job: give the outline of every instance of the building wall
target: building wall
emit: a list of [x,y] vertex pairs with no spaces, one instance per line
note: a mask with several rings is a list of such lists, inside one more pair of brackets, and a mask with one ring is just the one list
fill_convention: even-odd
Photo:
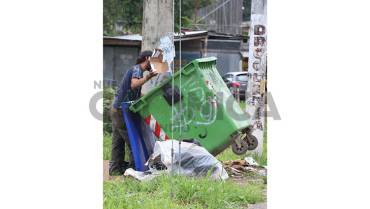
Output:
[[[227,73],[228,72],[241,71],[241,57],[240,52],[231,51],[219,50],[208,50],[207,55],[208,56],[203,56],[204,57],[211,57],[213,56],[217,58],[217,62],[216,66],[218,71],[221,76]],[[188,63],[195,59],[199,58],[203,57],[201,53],[196,51],[184,51],[183,49],[182,54],[181,64],[183,68],[187,63]],[[180,52],[176,51],[175,65],[175,69],[178,69],[179,65],[179,53]]]
[[217,69],[221,76],[229,72],[241,71],[241,60],[242,58],[240,52],[240,47],[241,41],[239,40],[221,40],[219,39],[215,40],[209,39],[208,42],[207,57],[208,57],[212,56],[217,57]]
[[229,72],[241,71],[240,67],[241,63],[241,58],[240,53],[232,53],[217,51],[219,52],[210,52],[209,50],[207,58],[208,57],[212,56],[217,57],[217,64],[216,62],[217,69],[221,76]]
[[[203,57],[200,51],[188,51],[182,50],[181,57],[181,66],[183,67],[187,64],[191,62],[191,61],[195,59]],[[179,68],[180,64],[180,56],[179,51],[176,51],[175,64],[175,69],[177,70]]]
[[[182,50],[181,57],[181,65],[182,67],[186,65],[188,63],[195,59],[203,57],[202,56],[201,50],[202,52],[202,43],[200,39],[196,39],[198,40],[192,40],[182,41],[181,46],[181,52]],[[180,49],[179,42],[175,42],[175,44],[176,54],[174,59],[175,63],[175,67],[176,71],[179,67],[180,65],[180,55],[179,51]]]
[[[182,66],[183,66],[195,59],[203,57],[210,57],[212,56],[217,57],[217,69],[221,76],[228,72],[241,71],[240,40],[216,40],[208,39],[207,48],[207,53],[205,56],[202,52],[202,44],[200,40],[184,41],[182,43]],[[136,63],[136,59],[140,52],[140,46],[117,46],[105,45],[103,49],[103,73],[104,83],[108,85],[118,85],[127,71]],[[178,69],[179,63],[179,47],[178,42],[175,45],[176,50],[175,65],[175,69]]]
[[119,84],[126,72],[136,63],[136,59],[140,51],[140,47],[122,46],[104,46],[103,51],[103,74],[104,82],[115,85]]

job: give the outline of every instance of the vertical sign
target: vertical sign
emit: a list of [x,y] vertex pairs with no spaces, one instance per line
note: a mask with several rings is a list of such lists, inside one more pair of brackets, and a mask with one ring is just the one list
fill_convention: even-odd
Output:
[[266,0],[252,0],[251,11],[251,20],[249,46],[249,52],[248,73],[249,77],[248,82],[246,111],[250,116],[250,122],[253,126],[253,130],[252,134],[258,139],[258,146],[256,150],[259,156],[261,155],[263,150],[263,135],[265,127],[265,97],[266,75],[266,65],[267,55],[266,51],[267,47],[266,8]]

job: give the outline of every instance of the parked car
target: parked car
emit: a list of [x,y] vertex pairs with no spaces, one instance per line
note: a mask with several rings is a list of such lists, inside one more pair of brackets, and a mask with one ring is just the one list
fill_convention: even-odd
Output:
[[246,72],[231,72],[227,73],[223,76],[222,77],[224,81],[230,90],[234,97],[236,96],[236,88],[239,88],[239,94],[241,99],[245,99],[248,83],[248,76]]

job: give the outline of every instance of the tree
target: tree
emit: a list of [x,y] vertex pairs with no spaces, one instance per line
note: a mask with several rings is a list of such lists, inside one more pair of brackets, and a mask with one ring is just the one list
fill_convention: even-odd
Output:
[[[104,35],[110,35],[112,36],[120,34],[115,30],[115,25],[119,23],[123,24],[123,33],[141,33],[143,16],[143,0],[104,0],[103,5],[103,23]],[[209,5],[217,0],[182,0],[182,27],[191,28],[195,28],[193,25],[195,18],[196,10],[200,8]],[[179,29],[179,0],[175,0],[175,30],[178,31]]]
[[142,1],[128,0],[104,0],[103,5],[103,23],[104,35],[116,35],[120,34],[116,31],[115,26],[117,23],[121,23],[123,26],[123,33],[140,33],[142,25],[141,26],[142,19],[143,3]]
[[[195,29],[194,25],[197,17],[196,16],[197,10],[201,8],[209,5],[215,2],[217,0],[195,0],[197,1],[191,0],[182,0],[181,5],[181,27],[184,28],[190,28]],[[179,31],[180,22],[179,19],[179,5],[180,1],[176,0],[178,1],[175,1],[175,31]]]

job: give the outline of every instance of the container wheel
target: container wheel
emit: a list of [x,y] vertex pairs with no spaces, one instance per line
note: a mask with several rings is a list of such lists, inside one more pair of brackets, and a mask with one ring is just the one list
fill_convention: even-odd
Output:
[[248,147],[248,143],[246,141],[242,140],[241,139],[239,146],[238,143],[234,141],[232,144],[232,150],[235,154],[239,155],[243,155],[244,154],[249,150]]
[[258,141],[256,137],[251,134],[247,134],[246,140],[248,145],[248,150],[252,150],[256,149],[258,145]]

